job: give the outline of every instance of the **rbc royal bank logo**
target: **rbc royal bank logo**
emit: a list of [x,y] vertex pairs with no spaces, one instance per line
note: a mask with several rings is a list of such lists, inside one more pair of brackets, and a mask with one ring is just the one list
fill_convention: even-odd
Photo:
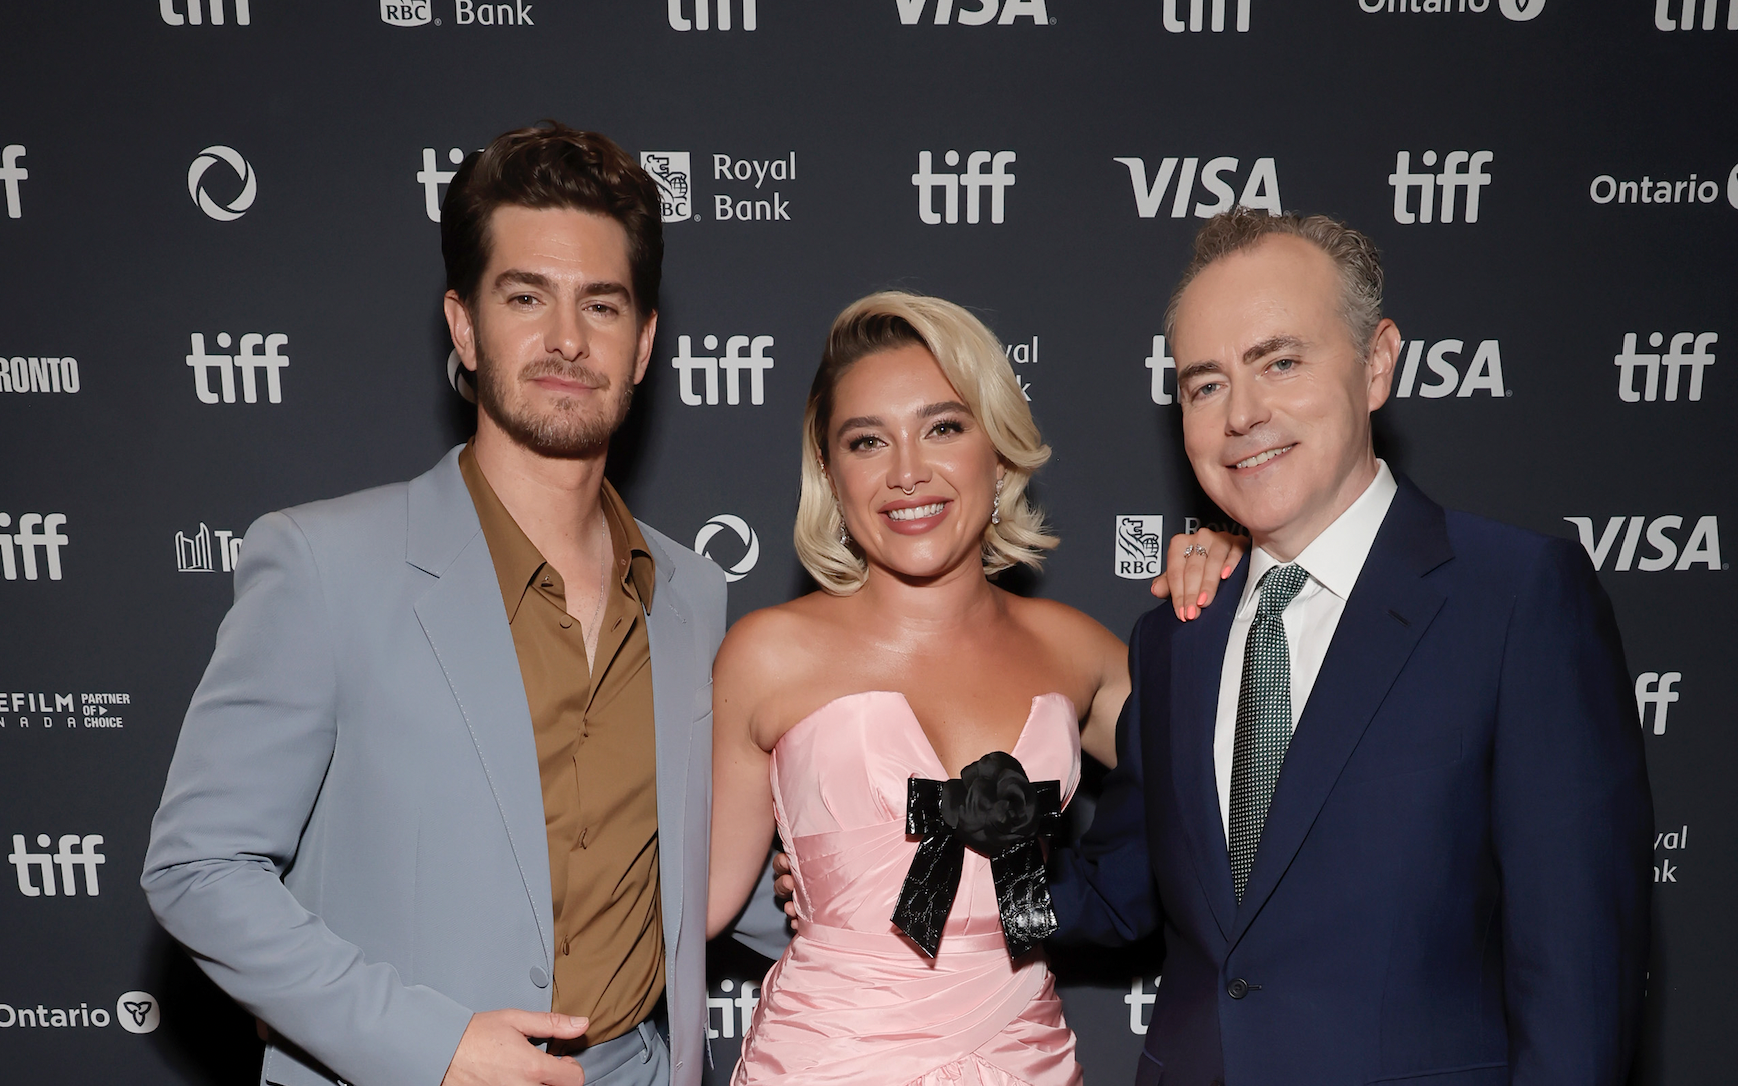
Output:
[[1205,192],[1213,197],[1212,203],[1202,200],[1194,204],[1193,216],[1205,219],[1232,209],[1234,204],[1279,215],[1283,211],[1274,157],[1255,158],[1240,192],[1234,190],[1226,175],[1235,178],[1239,170],[1239,158],[1225,156],[1210,158],[1197,174],[1201,158],[1192,157],[1163,157],[1149,182],[1145,160],[1139,157],[1118,157],[1113,160],[1127,167],[1132,183],[1137,212],[1141,218],[1155,218],[1175,178],[1175,187],[1169,213],[1171,218],[1182,218],[1190,213],[1190,204],[1197,178]]
[[[1396,222],[1402,224],[1442,222],[1446,224],[1455,222],[1457,190],[1464,190],[1464,223],[1478,222],[1481,190],[1493,182],[1486,168],[1494,159],[1494,152],[1487,150],[1472,151],[1458,150],[1448,152],[1441,157],[1442,171],[1412,173],[1410,151],[1397,151],[1395,170],[1387,179],[1394,190],[1393,215]],[[1438,153],[1427,149],[1419,158],[1424,167],[1434,167],[1438,162]],[[1410,198],[1414,188],[1419,192],[1416,204]],[[1436,197],[1440,189],[1440,215]]]
[[[1562,518],[1576,527],[1579,539],[1597,571],[1605,571],[1607,559],[1616,554],[1610,569],[1616,572],[1631,571],[1657,572],[1669,570],[1684,571],[1698,565],[1713,571],[1723,570],[1717,517],[1711,515],[1699,517],[1681,548],[1674,535],[1683,529],[1687,518],[1677,515],[1655,516],[1611,516],[1597,533],[1594,517],[1570,516]],[[1650,553],[1637,556],[1644,536]]]
[[[727,583],[741,580],[754,569],[758,561],[760,546],[757,535],[744,519],[733,514],[720,514],[710,519],[698,532],[693,547],[694,551],[719,565],[723,569]],[[740,542],[741,554],[728,564],[710,552],[716,538],[727,531]]]
[[[24,834],[11,835],[13,849],[7,860],[15,867],[18,889],[26,897],[56,897],[55,873],[58,866],[61,879],[60,892],[63,896],[78,896],[77,876],[82,870],[85,895],[94,897],[99,895],[98,866],[106,863],[106,857],[96,848],[104,843],[104,836],[96,834],[65,834],[59,836],[55,852],[46,851],[51,845],[50,834],[37,834],[35,841],[42,852],[30,852]],[[40,878],[34,876],[39,870]]]
[[[213,145],[202,150],[190,166],[188,174],[188,191],[193,202],[210,218],[224,222],[240,219],[253,205],[257,195],[257,178],[251,166],[240,153],[227,146]],[[219,203],[208,194],[204,185],[206,174],[220,160],[233,171],[241,186],[239,192],[225,203]]]
[[[1017,160],[1015,151],[972,151],[965,159],[965,172],[934,172],[932,151],[919,151],[918,172],[911,176],[912,183],[918,190],[918,205],[921,222],[930,225],[960,222],[960,190],[965,189],[965,221],[969,224],[979,224],[982,213],[982,189],[990,189],[989,222],[1000,225],[1005,220],[1005,190],[1015,184],[1015,178],[1008,168]],[[961,153],[950,149],[942,158],[946,165],[957,168],[961,162]],[[942,189],[944,196],[943,210],[937,211],[934,205],[935,189]]]
[[1149,579],[1160,575],[1164,552],[1162,515],[1118,515],[1115,519],[1115,572],[1118,577],[1130,579]]
[[[748,403],[761,406],[765,401],[765,373],[775,366],[775,360],[765,352],[774,346],[774,337],[769,335],[733,335],[724,340],[724,355],[693,355],[691,336],[681,334],[678,338],[678,355],[671,359],[671,364],[680,374],[679,391],[682,402],[688,406],[717,405],[720,401],[720,370],[724,375],[724,401],[728,406],[742,403],[742,373],[748,372]],[[717,351],[720,341],[718,335],[703,336],[702,344],[707,351]],[[703,383],[696,388],[695,374],[703,374]]]
[[380,7],[382,21],[391,25],[405,27],[414,27],[428,24],[432,18],[432,0],[381,0]]
[[[36,581],[43,572],[48,580],[59,581],[64,579],[60,551],[70,540],[59,530],[68,522],[64,513],[22,513],[18,518],[16,535],[0,531],[0,575],[7,581],[18,580],[21,571],[25,581]],[[0,530],[12,526],[14,518],[8,513],[0,512]],[[42,559],[39,565],[38,550]]]
[[666,223],[686,221],[693,217],[693,181],[690,151],[642,151],[640,157],[641,165],[653,179],[658,189],[661,205],[661,219]]
[[[733,29],[732,3],[739,5],[741,16],[741,29],[753,32],[758,27],[757,0],[667,0],[668,25],[674,30],[684,32],[693,30],[706,31],[713,28],[714,3],[716,6],[716,29],[726,31]],[[688,10],[692,11],[691,19]]]
[[[1463,374],[1456,363],[1467,349],[1466,343],[1458,339],[1445,339],[1431,343],[1421,339],[1405,343],[1394,392],[1396,398],[1420,397],[1427,399],[1454,397],[1466,398],[1481,390],[1500,399],[1513,394],[1505,387],[1499,341],[1490,338],[1479,342]],[[1421,362],[1429,370],[1429,376],[1420,384]]]
[[[978,26],[993,24],[1007,26],[1022,18],[1030,20],[1033,25],[1049,26],[1053,21],[1048,14],[1045,0],[964,0],[956,6],[954,0],[935,0],[932,22],[936,25],[947,25],[951,21],[959,25]],[[930,0],[895,0],[899,21],[904,25],[916,25],[922,18]]]
[[[160,15],[163,22],[171,26],[200,25],[206,20],[204,7],[208,6],[211,25],[225,25],[224,0],[191,0],[183,0],[185,11],[177,11],[176,0],[159,0]],[[236,25],[248,26],[251,20],[250,0],[233,0]]]
[[[1621,402],[1653,402],[1661,397],[1661,371],[1664,370],[1663,399],[1667,402],[1678,401],[1681,391],[1687,401],[1701,401],[1704,387],[1704,371],[1716,362],[1715,356],[1707,350],[1719,340],[1716,332],[1680,332],[1673,335],[1668,349],[1662,354],[1658,350],[1665,342],[1664,333],[1656,331],[1650,334],[1648,341],[1654,352],[1637,352],[1638,334],[1631,332],[1624,335],[1622,352],[1613,359],[1619,370],[1618,392]],[[1645,374],[1641,387],[1637,387],[1637,372]],[[1689,372],[1687,381],[1680,376],[1686,368]]]
[[16,219],[21,218],[22,210],[20,183],[29,177],[28,170],[17,163],[27,155],[25,145],[7,144],[0,152],[0,181],[3,185],[7,218]]
[[[1225,32],[1227,20],[1227,0],[1163,0],[1163,24],[1166,31],[1171,33],[1198,32],[1208,29],[1215,33]],[[1251,0],[1235,0],[1235,30],[1240,33],[1249,32]],[[1186,25],[1180,9],[1185,2],[1188,8],[1188,20]]]
[[[235,403],[237,398],[236,371],[240,371],[242,400],[246,403],[258,403],[260,388],[257,372],[263,370],[267,401],[272,404],[282,403],[281,371],[288,367],[290,360],[280,352],[288,343],[288,334],[247,333],[241,336],[237,354],[207,354],[204,334],[196,332],[190,335],[191,353],[186,356],[186,365],[194,371],[196,397],[204,404]],[[228,332],[219,332],[214,340],[220,349],[228,349],[233,341]],[[211,372],[218,370],[219,387],[214,389],[211,382]]]

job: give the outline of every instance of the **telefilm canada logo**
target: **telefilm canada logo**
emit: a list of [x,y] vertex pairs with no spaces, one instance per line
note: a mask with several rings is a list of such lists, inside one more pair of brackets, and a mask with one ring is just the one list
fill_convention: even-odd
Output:
[[78,360],[70,357],[28,356],[14,356],[9,359],[0,354],[0,392],[29,393],[60,393],[75,394],[79,392],[81,385]]
[[667,0],[667,17],[670,28],[679,32],[717,30],[728,31],[738,26],[745,31],[755,31],[758,27],[757,0]]
[[7,218],[16,219],[22,218],[22,206],[21,183],[29,178],[29,170],[18,163],[26,156],[26,147],[20,144],[6,144],[0,151],[0,187],[2,185]]
[[1725,568],[1721,555],[1717,515],[1706,515],[1695,518],[1686,535],[1684,530],[1691,520],[1684,516],[1615,515],[1600,522],[1591,516],[1564,516],[1564,520],[1576,528],[1578,537],[1597,571],[1609,569],[1614,572],[1640,571],[1644,572],[1685,571],[1698,567],[1717,572]]
[[[254,205],[258,192],[258,180],[250,163],[235,149],[222,145],[212,145],[201,150],[190,165],[187,179],[190,198],[201,211],[214,221],[227,222],[238,220]],[[208,172],[221,161],[234,174],[240,190],[223,202],[213,198],[205,184]]]
[[148,1034],[155,1031],[161,1023],[160,1003],[154,995],[143,991],[130,991],[120,995],[115,1001],[113,1014],[103,1006],[92,1008],[88,1002],[82,1002],[76,1007],[48,1007],[42,1004],[31,1006],[0,1002],[0,1029],[21,1028],[108,1028],[112,1023],[131,1034]]
[[[1162,21],[1165,30],[1170,33],[1199,33],[1205,30],[1220,34],[1227,29],[1228,0],[1168,0],[1163,0]],[[1251,0],[1229,0],[1235,4],[1234,26],[1235,32],[1244,33],[1250,30]],[[1187,22],[1183,19],[1186,7]]]
[[[6,581],[45,579],[58,582],[63,579],[61,550],[69,544],[69,539],[62,531],[68,519],[64,513],[55,512],[47,513],[27,512],[17,516],[15,534],[0,530],[0,578]],[[14,518],[10,513],[0,512],[0,529],[14,527]]]
[[[159,0],[160,17],[165,24],[172,26],[192,25],[197,26],[209,21],[210,25],[221,26],[226,24],[225,0],[180,0],[180,7],[177,0]],[[235,25],[246,26],[251,22],[250,0],[232,0]]]
[[[1239,158],[1230,156],[1209,157],[1203,167],[1201,156],[1168,156],[1160,159],[1150,175],[1144,157],[1117,157],[1113,160],[1127,169],[1133,189],[1137,214],[1142,218],[1154,218],[1160,213],[1168,193],[1172,195],[1168,212],[1170,218],[1196,217],[1205,219],[1240,206],[1280,215],[1283,210],[1274,157],[1254,158],[1239,190],[1233,184],[1241,172]],[[1198,181],[1204,198],[1191,204]]]
[[[1468,398],[1480,391],[1499,399],[1513,394],[1505,385],[1499,340],[1481,340],[1475,348],[1459,338],[1434,341],[1414,340],[1405,342],[1398,363],[1393,395],[1399,399],[1416,397],[1425,399]],[[1464,364],[1464,374],[1457,362]]]
[[1709,349],[1718,342],[1718,333],[1687,331],[1673,333],[1667,348],[1665,333],[1655,330],[1646,339],[1653,351],[1638,351],[1638,333],[1624,333],[1621,352],[1612,359],[1619,371],[1618,394],[1620,400],[1627,403],[1686,400],[1692,402],[1703,399],[1706,370],[1715,364],[1717,358]]
[[62,834],[56,839],[45,833],[35,834],[35,843],[41,852],[29,851],[25,834],[11,834],[12,850],[7,859],[14,866],[18,890],[24,897],[57,897],[55,876],[58,868],[60,877],[59,896],[78,897],[78,875],[82,871],[84,896],[99,897],[100,885],[97,868],[108,861],[98,849],[104,842],[103,834]]
[[[290,366],[290,358],[281,351],[287,346],[289,337],[283,333],[244,333],[236,343],[228,332],[217,332],[214,343],[221,350],[227,350],[235,342],[236,353],[208,353],[204,332],[190,333],[190,352],[185,358],[185,365],[193,370],[195,395],[202,404],[237,403],[239,373],[239,391],[242,403],[252,404],[259,402],[262,390],[268,404],[278,404],[283,402],[282,371]],[[213,370],[218,378],[214,388]]]
[[[1359,8],[1367,14],[1387,13],[1392,14],[1482,14],[1491,10],[1491,0],[1358,0]],[[1497,0],[1496,8],[1506,20],[1513,22],[1526,22],[1538,18],[1546,5],[1546,0]]]
[[[1688,31],[1698,29],[1698,0],[1654,0],[1654,26],[1661,31]],[[1707,31],[1714,30],[1719,23],[1718,16],[1720,0],[1701,0],[1699,29]],[[1738,30],[1738,0],[1726,0],[1726,15],[1723,26],[1727,30]]]
[[1053,25],[1055,21],[1048,13],[1046,0],[958,0],[894,0],[899,20],[902,25],[915,25],[927,21],[934,25],[956,24],[966,26],[1015,25],[1016,20],[1028,20],[1031,25],[1044,26]]
[[130,714],[131,698],[130,693],[109,691],[55,692],[39,691],[0,691],[0,733],[45,731],[60,728],[71,730],[83,729],[114,730],[123,729]]
[[[961,221],[961,193],[963,189],[966,224],[979,224],[983,217],[983,190],[989,189],[988,221],[993,224],[1005,223],[1006,191],[1017,183],[1011,168],[1017,160],[1016,151],[971,151],[963,157],[964,168],[961,172],[935,171],[933,151],[919,151],[917,172],[911,176],[911,182],[918,190],[918,212],[920,220],[927,225],[956,224]],[[957,150],[948,150],[941,157],[947,167],[961,167],[963,155]],[[934,199],[938,189],[943,194],[942,208],[937,210]]]
[[[775,359],[766,352],[773,348],[775,341],[772,335],[731,335],[723,340],[723,353],[693,354],[693,338],[689,335],[678,335],[678,354],[671,359],[671,365],[680,374],[678,388],[681,401],[688,406],[715,406],[721,403],[733,406],[743,403],[745,390],[748,404],[757,406],[765,403],[765,374],[775,366]],[[700,340],[707,352],[717,352],[721,343],[719,335],[707,334]]]
[[[713,517],[702,526],[696,535],[693,548],[695,552],[719,565],[723,569],[727,583],[740,581],[757,566],[760,550],[759,537],[744,519],[734,514],[725,513]],[[718,554],[713,553],[715,542],[721,538],[728,540],[733,537],[741,547],[735,547],[728,543],[717,548]]]
[[[1494,152],[1489,150],[1453,150],[1440,156],[1441,172],[1412,172],[1411,151],[1396,151],[1395,171],[1388,176],[1388,182],[1394,190],[1393,216],[1396,223],[1405,224],[1438,222],[1447,224],[1456,222],[1457,193],[1465,193],[1459,207],[1464,223],[1477,223],[1479,216],[1481,190],[1493,182],[1487,167],[1494,161]],[[1423,167],[1435,167],[1440,157],[1435,150],[1425,150],[1418,158]],[[1417,200],[1411,199],[1416,190]]]

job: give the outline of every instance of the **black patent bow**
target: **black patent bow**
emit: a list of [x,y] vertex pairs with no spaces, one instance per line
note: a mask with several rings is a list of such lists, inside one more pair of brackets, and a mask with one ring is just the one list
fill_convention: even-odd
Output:
[[914,777],[908,781],[907,834],[922,837],[899,896],[892,922],[929,956],[934,957],[963,872],[963,853],[966,846],[989,857],[1003,931],[1010,956],[1018,957],[1058,929],[1037,837],[1057,833],[1061,824],[1061,781],[1030,782],[1017,758],[1002,752],[993,752],[963,770],[960,778],[942,781]]

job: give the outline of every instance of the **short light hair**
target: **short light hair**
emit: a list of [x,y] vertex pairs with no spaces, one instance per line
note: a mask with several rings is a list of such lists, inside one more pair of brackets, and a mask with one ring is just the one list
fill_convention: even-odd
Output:
[[981,321],[959,305],[938,298],[893,291],[873,294],[849,305],[834,321],[807,400],[802,433],[801,491],[794,533],[795,549],[803,565],[825,591],[838,596],[856,592],[867,580],[867,562],[857,549],[841,541],[842,516],[824,464],[837,384],[855,363],[868,356],[908,345],[926,349],[989,437],[1004,468],[999,523],[985,525],[981,543],[984,574],[992,575],[1019,563],[1039,568],[1045,552],[1059,543],[1026,493],[1031,475],[1051,457],[1001,344]]
[[1163,321],[1167,339],[1174,341],[1177,315],[1184,291],[1206,267],[1226,256],[1252,248],[1268,236],[1279,235],[1298,237],[1313,244],[1333,261],[1341,277],[1341,314],[1361,360],[1366,360],[1377,328],[1381,321],[1384,277],[1378,250],[1370,238],[1345,223],[1324,215],[1301,216],[1295,213],[1276,215],[1240,206],[1212,217],[1195,236],[1193,256],[1169,300]]

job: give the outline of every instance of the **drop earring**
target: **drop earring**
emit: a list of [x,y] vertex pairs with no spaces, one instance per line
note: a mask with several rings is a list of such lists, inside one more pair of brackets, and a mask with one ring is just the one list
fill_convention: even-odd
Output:
[[990,522],[993,525],[999,525],[1001,519],[999,515],[1000,499],[1000,495],[1003,484],[1003,480],[999,478],[997,482]]

